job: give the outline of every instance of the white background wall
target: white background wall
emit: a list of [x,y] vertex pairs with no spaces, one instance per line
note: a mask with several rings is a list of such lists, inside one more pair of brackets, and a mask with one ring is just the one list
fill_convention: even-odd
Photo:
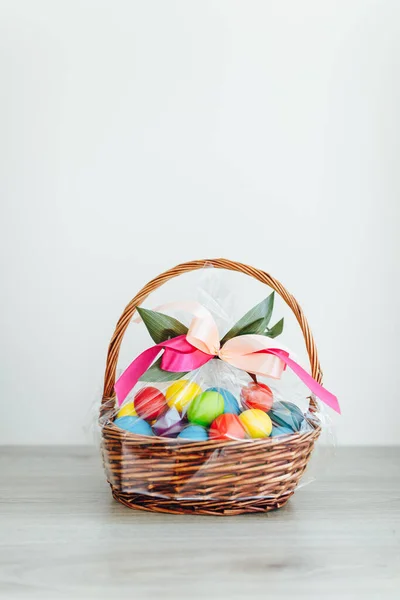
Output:
[[0,437],[2,443],[85,443],[82,424],[101,383],[107,344],[121,309],[146,281],[173,264],[194,258],[224,256],[259,266],[280,278],[302,303],[318,341],[327,386],[340,396],[344,415],[337,423],[340,444],[399,443],[399,259],[400,5],[396,0],[252,0],[176,1],[0,0],[0,122],[1,266],[1,402]]

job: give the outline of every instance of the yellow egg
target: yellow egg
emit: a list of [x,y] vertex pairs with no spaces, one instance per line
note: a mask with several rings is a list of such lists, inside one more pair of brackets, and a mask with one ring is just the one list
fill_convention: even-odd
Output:
[[129,401],[121,407],[117,414],[118,418],[126,416],[137,416],[137,413],[134,407],[133,401]]
[[167,389],[165,394],[167,402],[170,407],[174,407],[181,412],[187,404],[188,404],[198,395],[202,392],[200,386],[194,382],[191,382],[187,380],[180,380],[171,384]]
[[269,416],[263,411],[259,409],[250,409],[241,413],[239,417],[245,430],[250,437],[255,438],[262,438],[269,437],[272,431],[272,422]]

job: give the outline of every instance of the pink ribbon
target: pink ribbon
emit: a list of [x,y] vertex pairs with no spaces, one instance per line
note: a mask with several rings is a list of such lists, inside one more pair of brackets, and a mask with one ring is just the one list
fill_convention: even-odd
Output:
[[161,368],[166,371],[173,372],[187,372],[197,369],[216,357],[231,365],[249,373],[279,379],[287,365],[319,399],[340,414],[340,408],[337,398],[320,384],[296,362],[290,358],[289,353],[282,349],[269,347],[270,340],[266,336],[254,334],[241,335],[230,339],[221,348],[217,326],[211,314],[206,308],[195,302],[187,303],[176,303],[168,306],[189,311],[194,315],[187,334],[176,337],[156,345],[144,351],[131,363],[116,382],[115,387],[118,405],[122,403],[141,377],[163,350]]

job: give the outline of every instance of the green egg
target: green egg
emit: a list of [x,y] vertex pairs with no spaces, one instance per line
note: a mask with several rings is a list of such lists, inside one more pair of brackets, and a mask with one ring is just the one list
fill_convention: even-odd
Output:
[[224,399],[222,395],[215,391],[207,391],[198,395],[191,403],[187,413],[187,417],[190,422],[207,427],[221,414],[224,412]]

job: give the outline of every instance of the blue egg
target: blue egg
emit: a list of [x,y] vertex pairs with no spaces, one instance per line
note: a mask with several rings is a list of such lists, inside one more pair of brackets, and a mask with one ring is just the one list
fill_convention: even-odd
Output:
[[144,420],[138,417],[134,416],[126,416],[118,418],[113,423],[120,428],[132,433],[140,435],[153,436],[154,434],[152,429],[150,425]]
[[304,416],[300,409],[293,403],[286,401],[277,401],[273,403],[272,409],[268,413],[274,425],[281,427],[289,427],[293,431],[299,431],[304,418]]
[[212,387],[205,391],[215,391],[219,393],[223,396],[224,400],[224,413],[229,413],[239,415],[241,411],[239,404],[237,400],[233,394],[229,391],[223,388],[219,387]]
[[208,434],[205,428],[201,426],[195,425],[188,425],[177,437],[181,439],[186,439],[194,441],[204,441],[208,439]]
[[275,426],[272,427],[271,437],[274,437],[284,435],[292,434],[294,433],[292,429],[290,427],[286,427],[282,426],[281,427]]

